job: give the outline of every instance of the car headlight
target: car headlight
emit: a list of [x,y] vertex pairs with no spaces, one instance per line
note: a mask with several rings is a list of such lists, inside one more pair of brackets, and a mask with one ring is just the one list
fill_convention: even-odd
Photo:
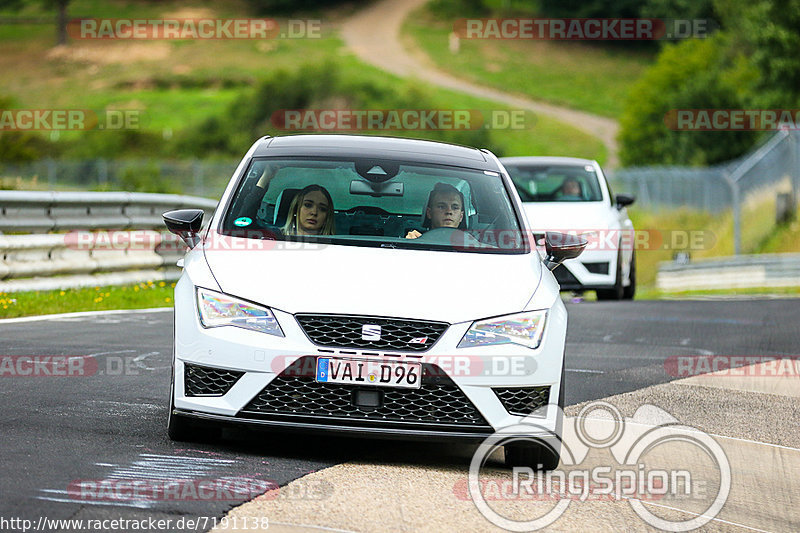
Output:
[[540,345],[546,322],[547,310],[539,310],[474,322],[462,339],[457,347],[462,348],[488,345],[511,344],[516,344],[535,349]]
[[224,294],[201,288],[197,288],[197,300],[201,324],[206,328],[225,326],[233,326],[278,336],[285,337],[274,315],[268,308],[255,305]]

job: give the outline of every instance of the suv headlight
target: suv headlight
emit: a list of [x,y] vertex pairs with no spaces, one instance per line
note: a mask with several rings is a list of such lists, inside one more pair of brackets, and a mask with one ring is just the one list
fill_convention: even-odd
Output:
[[197,288],[197,301],[201,324],[206,328],[225,326],[233,326],[278,336],[285,337],[274,315],[268,308],[252,304],[221,293],[202,288]]
[[547,314],[546,310],[521,313],[491,319],[474,322],[457,346],[461,348],[489,345],[510,344],[516,344],[535,349],[540,345],[546,322]]

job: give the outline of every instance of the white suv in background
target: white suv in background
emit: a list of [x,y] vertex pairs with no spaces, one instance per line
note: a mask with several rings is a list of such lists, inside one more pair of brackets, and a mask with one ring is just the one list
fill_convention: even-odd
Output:
[[634,197],[626,194],[613,194],[598,163],[593,160],[563,157],[509,157],[500,159],[508,171],[519,193],[529,222],[535,234],[543,235],[549,231],[583,235],[590,243],[580,258],[568,260],[553,272],[563,290],[595,290],[599,300],[633,299],[636,287],[636,273],[634,249],[634,228],[625,208],[634,202]]

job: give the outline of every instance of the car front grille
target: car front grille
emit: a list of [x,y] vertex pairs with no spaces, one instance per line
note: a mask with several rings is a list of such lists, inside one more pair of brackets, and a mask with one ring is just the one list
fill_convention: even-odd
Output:
[[[400,319],[371,317],[367,316],[297,314],[296,318],[309,339],[318,346],[384,350],[397,350],[419,352],[428,350],[441,336],[448,327],[447,323]],[[379,339],[369,340],[363,339],[364,326],[380,327]]]
[[234,384],[240,379],[244,372],[233,371],[213,368],[190,364],[184,364],[184,388],[186,396],[221,396],[227,393]]
[[507,388],[493,388],[493,390],[500,400],[506,410],[511,414],[525,416],[529,415],[538,409],[549,404],[550,386],[541,386],[539,387]]
[[[476,430],[491,431],[491,427],[462,391],[437,365],[424,363],[423,367],[421,387],[417,389],[374,387],[341,384],[319,383],[315,381],[316,357],[308,356],[299,359],[289,366],[240,411],[239,416],[275,419],[296,418],[331,424],[344,421],[352,425],[422,427],[429,429],[444,427],[472,428]],[[371,407],[359,403],[357,396],[365,392],[377,400]]]

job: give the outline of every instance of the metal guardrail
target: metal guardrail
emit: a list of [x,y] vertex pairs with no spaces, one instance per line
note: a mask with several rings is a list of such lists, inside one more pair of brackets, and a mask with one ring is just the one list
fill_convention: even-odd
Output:
[[757,288],[800,287],[800,254],[761,254],[737,256],[700,260],[685,264],[679,264],[672,262],[664,262],[660,264],[656,279],[656,285],[659,290],[669,292],[739,288]]
[[0,191],[0,233],[44,233],[55,231],[106,229],[163,229],[162,213],[168,210],[182,208],[199,208],[212,212],[217,205],[216,201],[191,196],[147,193],[113,192],[61,192],[39,191]]
[[9,292],[134,283],[144,281],[177,279],[180,270],[173,266],[185,249],[178,238],[165,231],[161,215],[164,211],[180,208],[201,208],[210,215],[217,203],[207,199],[176,195],[117,192],[58,192],[0,191],[0,231],[6,234],[0,234],[0,292]]

